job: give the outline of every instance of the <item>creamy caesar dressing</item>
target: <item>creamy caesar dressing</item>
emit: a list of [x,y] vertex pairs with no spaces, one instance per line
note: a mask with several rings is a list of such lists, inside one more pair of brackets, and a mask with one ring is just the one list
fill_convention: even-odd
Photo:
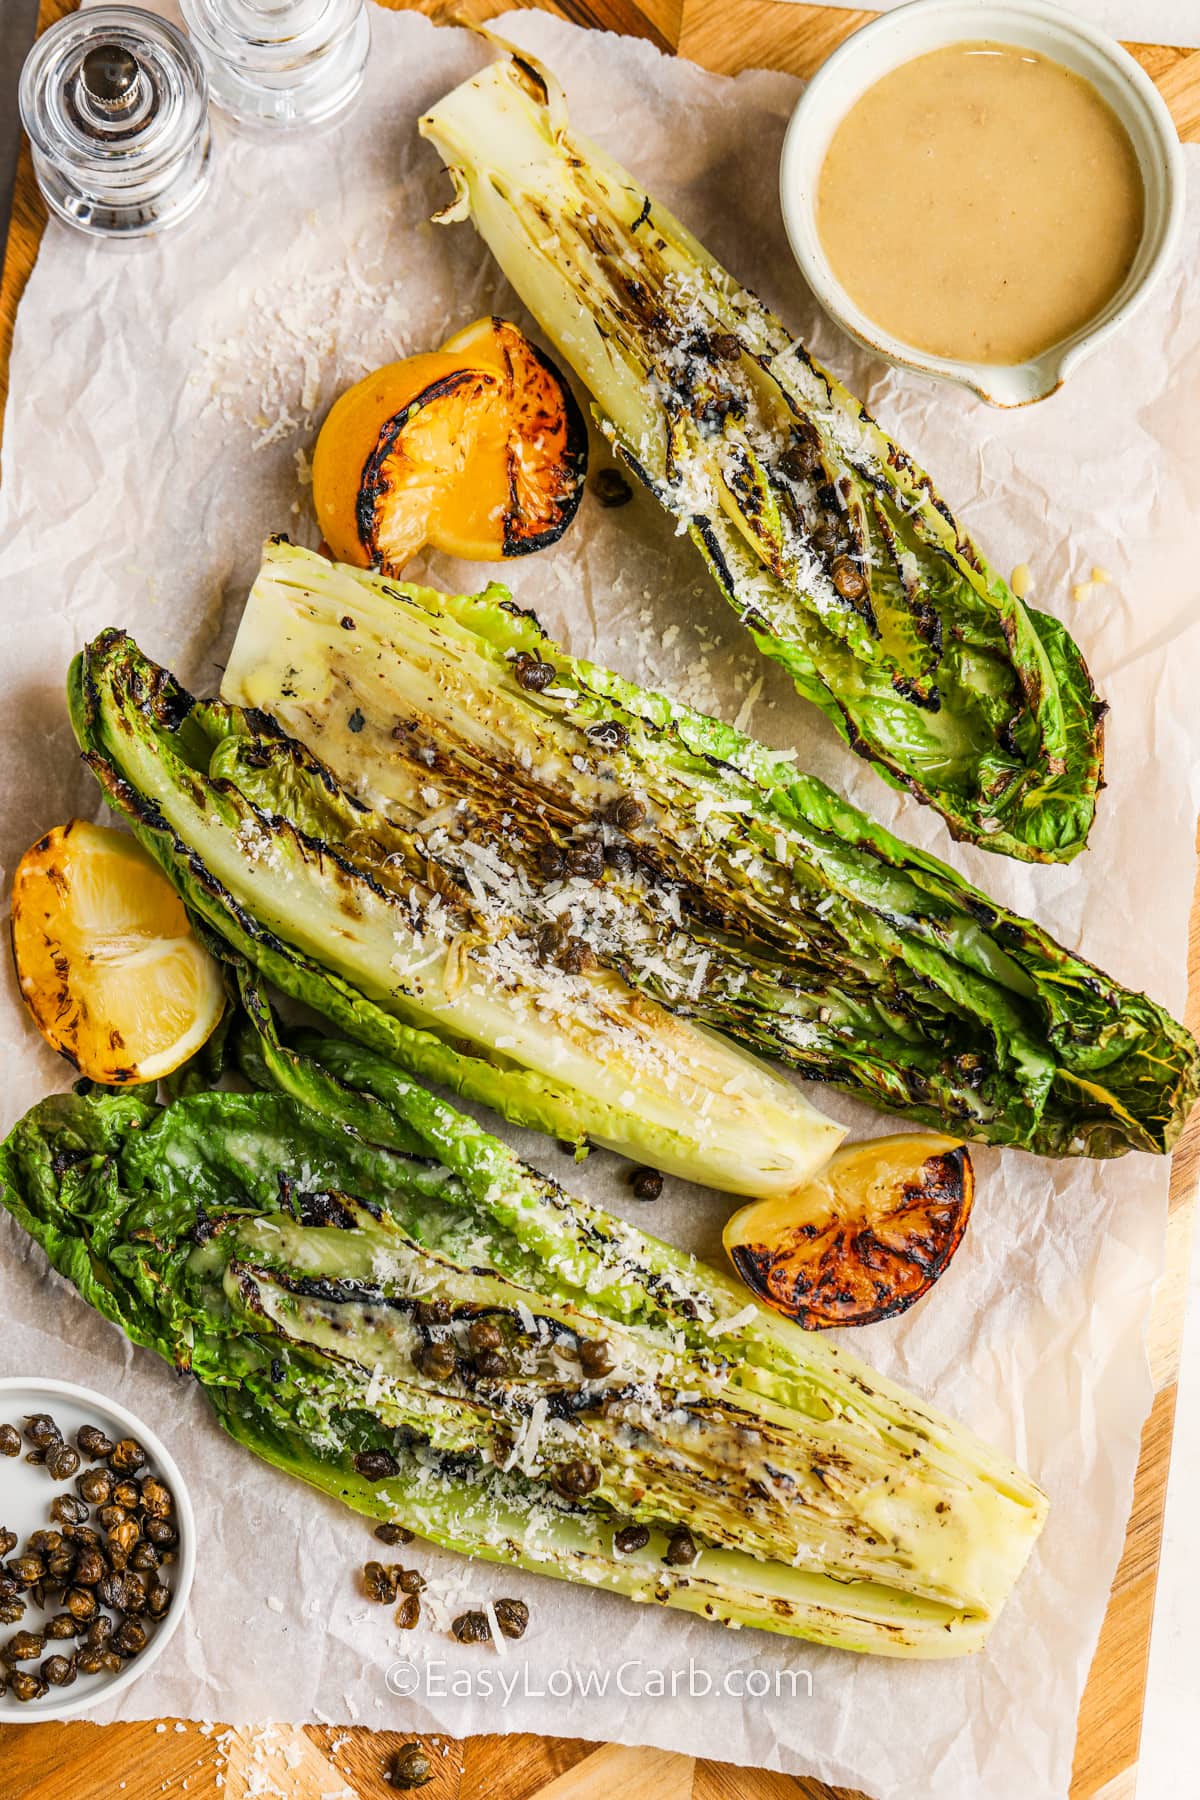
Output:
[[1089,81],[1027,49],[998,43],[971,41],[928,53],[896,69],[864,93],[837,128],[821,169],[817,201],[817,228],[834,273],[862,310],[889,334],[932,354],[978,363],[1017,364],[1036,356],[1088,324],[1117,292],[1131,267],[1142,234],[1144,194],[1133,144],[1119,120]]

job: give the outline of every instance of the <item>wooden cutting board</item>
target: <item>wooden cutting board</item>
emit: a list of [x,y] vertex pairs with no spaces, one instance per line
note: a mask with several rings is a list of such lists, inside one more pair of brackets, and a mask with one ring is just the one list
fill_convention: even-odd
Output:
[[[98,1728],[87,1723],[0,1727],[0,1800],[236,1800],[260,1794],[295,1800],[379,1800],[390,1791],[383,1769],[406,1737],[347,1727],[277,1727],[264,1736],[169,1721]],[[1126,1543],[1079,1718],[1072,1800],[1132,1800],[1175,1402],[1200,1142],[1199,1114],[1174,1157],[1166,1273],[1156,1298],[1149,1340],[1156,1399],[1145,1429]],[[432,1800],[745,1800],[857,1800],[819,1782],[741,1769],[651,1750],[524,1735],[425,1741],[437,1774],[419,1793]],[[641,36],[718,72],[765,66],[807,76],[870,12],[757,0],[540,0],[546,10],[579,23]],[[24,150],[0,292],[0,404],[5,399],[13,320],[46,220]],[[1159,87],[1185,141],[1200,142],[1200,52],[1133,43],[1128,47]],[[514,0],[416,0],[416,8],[438,19],[482,21],[510,8]],[[1189,950],[1189,1025],[1200,1025],[1200,911],[1193,908]],[[72,8],[67,0],[42,0],[42,27]]]

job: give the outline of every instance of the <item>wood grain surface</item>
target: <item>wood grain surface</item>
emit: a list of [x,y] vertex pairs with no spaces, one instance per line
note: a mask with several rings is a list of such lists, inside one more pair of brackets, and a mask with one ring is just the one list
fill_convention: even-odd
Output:
[[[264,1795],[296,1800],[378,1800],[391,1791],[385,1770],[405,1737],[355,1728],[278,1726],[253,1734],[180,1721],[99,1727],[85,1723],[0,1727],[0,1800],[221,1800]],[[1144,1431],[1127,1538],[1079,1718],[1072,1800],[1132,1800],[1174,1411],[1200,1148],[1200,1120],[1196,1116],[1173,1160],[1166,1273],[1155,1298],[1149,1340],[1156,1399]],[[820,1783],[661,1753],[554,1738],[507,1736],[424,1740],[436,1773],[420,1792],[430,1800],[716,1800],[859,1800]],[[579,23],[640,36],[726,74],[763,65],[806,76],[871,13],[758,0],[540,0],[545,9]],[[45,218],[25,149],[22,154],[0,294],[0,406],[6,400],[9,353],[17,308],[36,255]],[[1200,141],[1200,52],[1147,44],[1128,45],[1164,95],[1184,141]],[[485,20],[512,6],[511,0],[417,0],[417,8],[441,22]],[[1189,948],[1189,1025],[1200,1025],[1200,903],[1193,908]],[[42,28],[70,9],[67,0],[42,0]]]

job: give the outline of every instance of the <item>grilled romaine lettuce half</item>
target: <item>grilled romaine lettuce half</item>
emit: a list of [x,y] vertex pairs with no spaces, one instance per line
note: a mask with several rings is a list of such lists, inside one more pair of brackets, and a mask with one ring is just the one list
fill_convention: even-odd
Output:
[[456,891],[420,837],[371,814],[262,714],[217,702],[199,704],[120,632],[106,632],[75,660],[68,684],[76,736],[105,794],[173,880],[193,916],[255,963],[276,985],[411,1071],[494,1108],[510,1120],[582,1146],[592,1141],[708,1186],[748,1195],[790,1194],[829,1159],[845,1129],[817,1111],[785,1076],[697,1022],[677,1017],[607,967],[567,973],[541,956],[530,935],[497,927],[466,886]]
[[1020,859],[1065,862],[1085,847],[1102,770],[1101,713],[1080,651],[1059,621],[1024,605],[986,560],[926,476],[829,372],[633,178],[593,143],[569,131],[561,92],[551,75],[522,53],[496,63],[443,98],[420,123],[455,180],[459,199],[442,217],[471,219],[544,332],[594,395],[598,420],[618,452],[690,535],[759,649],[786,666],[800,693],[823,710],[849,744],[886,779],[938,809],[955,836]]
[[[227,1431],[263,1457],[372,1516],[394,1520],[453,1550],[591,1584],[720,1620],[888,1655],[939,1658],[979,1648],[1018,1576],[1045,1518],[1045,1496],[1003,1457],[842,1350],[751,1304],[735,1281],[563,1192],[477,1125],[369,1051],[340,1041],[280,1042],[262,999],[249,985],[241,1061],[254,1092],[196,1091],[159,1109],[142,1098],[99,1092],[48,1098],[16,1126],[0,1154],[0,1200],[100,1313],[202,1383]],[[484,1320],[500,1345],[481,1362],[467,1332]],[[613,1534],[634,1523],[649,1529],[645,1546],[621,1552]]]
[[[946,866],[901,842],[815,780],[730,727],[564,652],[495,585],[476,598],[449,597],[347,568],[278,540],[269,544],[224,676],[223,695],[248,710],[226,716],[210,766],[224,793],[256,808],[269,846],[281,816],[295,820],[371,881],[398,881],[404,869],[436,888],[453,918],[471,920],[471,967],[503,987],[517,955],[532,957],[568,997],[614,976],[653,1003],[887,1108],[960,1137],[1022,1146],[1049,1155],[1169,1149],[1197,1091],[1197,1045],[1182,1025],[967,884]],[[596,965],[581,977],[562,972],[582,945]],[[424,911],[426,955],[446,922]]]

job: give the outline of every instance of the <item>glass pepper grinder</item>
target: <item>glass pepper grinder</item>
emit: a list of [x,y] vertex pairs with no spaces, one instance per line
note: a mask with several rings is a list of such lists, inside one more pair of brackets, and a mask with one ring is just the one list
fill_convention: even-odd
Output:
[[241,122],[277,129],[318,125],[334,117],[356,96],[362,84],[370,42],[366,0],[180,0],[184,20],[207,71],[212,101]]
[[211,157],[205,72],[192,46],[172,24],[140,8],[104,4],[69,15],[43,33],[24,63],[18,92],[22,122],[30,140],[36,179],[49,208],[62,220],[96,236],[127,239],[159,232],[189,216],[208,184]]

